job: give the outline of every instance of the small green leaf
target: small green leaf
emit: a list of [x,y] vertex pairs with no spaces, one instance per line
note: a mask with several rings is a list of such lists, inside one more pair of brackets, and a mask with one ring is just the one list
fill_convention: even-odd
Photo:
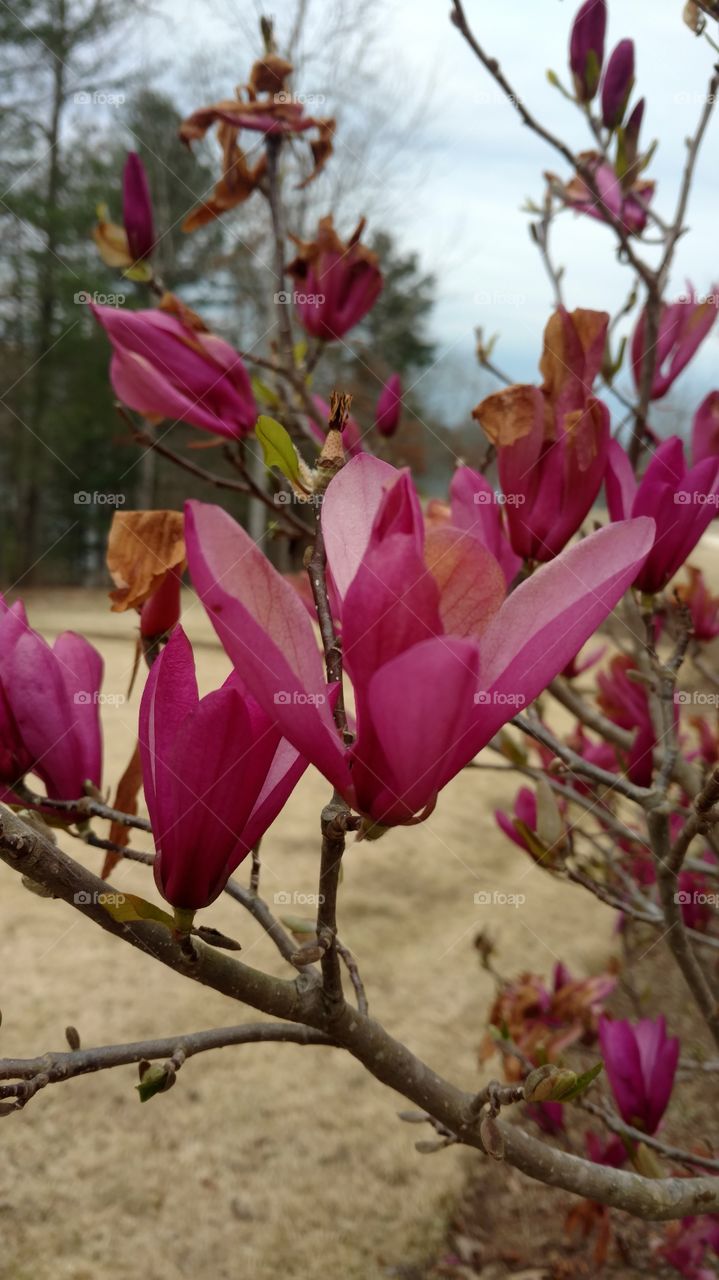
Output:
[[164,1067],[160,1065],[155,1065],[149,1067],[144,1073],[139,1083],[135,1086],[140,1096],[140,1101],[144,1103],[157,1094],[166,1090],[168,1077]]
[[277,467],[290,483],[304,490],[302,483],[298,453],[287,431],[277,420],[265,415],[260,415],[256,424],[255,433],[262,447],[265,464],[268,468]]
[[169,929],[174,930],[175,924],[172,916],[157,906],[136,895],[113,892],[99,894],[97,900],[115,921],[122,923],[131,922],[146,919],[155,921],[164,925]]
[[643,1142],[639,1142],[631,1157],[634,1168],[645,1177],[658,1179],[666,1176],[665,1171],[656,1153],[646,1146]]
[[603,1063],[600,1061],[587,1071],[580,1075],[576,1076],[574,1081],[567,1089],[554,1091],[551,1096],[552,1100],[566,1102],[574,1099],[587,1090],[603,1069]]
[[145,262],[137,262],[123,271],[123,277],[135,282],[148,283],[153,279],[153,273],[151,265]]
[[265,383],[255,375],[251,379],[252,388],[256,399],[274,408],[280,403],[278,394]]
[[292,933],[298,936],[303,935],[316,935],[316,931],[317,927],[316,920],[309,920],[305,918],[294,916],[282,916],[281,921]]

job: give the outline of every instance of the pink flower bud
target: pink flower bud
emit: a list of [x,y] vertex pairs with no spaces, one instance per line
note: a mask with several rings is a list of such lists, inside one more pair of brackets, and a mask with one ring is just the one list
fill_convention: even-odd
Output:
[[618,43],[609,60],[604,77],[601,94],[602,114],[603,122],[607,128],[613,129],[621,124],[634,81],[634,42],[630,39],[624,39]]
[[149,258],[155,245],[155,238],[152,203],[146,172],[140,156],[134,152],[129,152],[123,174],[123,221],[130,251],[135,261]]
[[377,430],[383,437],[391,437],[396,431],[400,421],[402,402],[402,391],[399,373],[393,373],[384,385],[377,402],[375,424]]
[[574,20],[570,40],[570,63],[576,95],[580,102],[590,102],[595,95],[599,86],[604,52],[604,45],[607,15],[605,0],[585,0]]

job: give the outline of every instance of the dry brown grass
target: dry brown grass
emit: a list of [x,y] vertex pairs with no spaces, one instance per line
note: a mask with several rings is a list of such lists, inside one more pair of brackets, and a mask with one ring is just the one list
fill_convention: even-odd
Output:
[[[47,1089],[23,1113],[3,1121],[0,1184],[0,1275],[14,1280],[110,1280],[129,1275],[191,1277],[195,1280],[272,1280],[320,1274],[345,1280],[372,1280],[431,1253],[443,1237],[447,1215],[464,1179],[466,1155],[452,1150],[431,1158],[415,1153],[416,1132],[395,1118],[401,1102],[340,1053],[287,1045],[227,1049],[187,1063],[172,1091],[140,1106],[132,1067]],[[487,923],[497,941],[499,966],[509,973],[525,967],[547,971],[558,956],[581,972],[599,968],[606,954],[612,918],[597,903],[542,876],[494,827],[492,809],[510,803],[517,783],[501,775],[467,771],[445,790],[433,817],[420,827],[396,830],[377,843],[351,846],[346,862],[340,917],[341,935],[359,959],[374,1014],[434,1066],[468,1088],[478,1083],[476,1048],[491,993],[490,979],[479,971],[472,938]],[[0,866],[2,892],[0,1053],[23,1056],[63,1047],[66,1024],[77,1025],[85,1044],[127,1040],[237,1022],[255,1015],[160,968],[80,918],[67,905],[33,897],[10,870]],[[264,842],[263,892],[313,892],[317,872],[318,816],[328,787],[316,774],[309,774]],[[108,614],[102,596],[77,593],[29,599],[32,620],[50,634],[69,623],[96,636],[107,662],[106,691],[125,691],[133,620]],[[239,906],[224,898],[205,913],[207,921],[242,940],[247,961],[282,973],[284,964]],[[139,697],[122,707],[106,707],[107,781],[114,784],[131,751]],[[199,608],[188,600],[187,629],[195,641],[204,689],[220,683],[228,667]],[[156,898],[147,870],[124,863],[112,877],[116,885]],[[524,907],[480,908],[472,898],[480,888],[526,894]],[[71,841],[72,852],[97,868],[101,856]]]

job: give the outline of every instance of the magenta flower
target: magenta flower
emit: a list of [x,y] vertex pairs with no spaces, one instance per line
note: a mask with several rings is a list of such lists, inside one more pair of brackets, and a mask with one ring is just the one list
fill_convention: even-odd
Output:
[[322,509],[322,524],[334,599],[340,618],[345,669],[354,686],[358,736],[349,747],[341,741],[333,723],[323,669],[311,620],[293,588],[277,573],[244,531],[220,508],[191,501],[186,510],[187,553],[192,579],[224,646],[255,697],[297,749],[309,759],[357,810],[381,826],[405,823],[430,811],[440,790],[517,711],[532,701],[614,606],[645,555],[652,538],[652,523],[640,521],[598,532],[528,579],[504,603],[504,579],[498,564],[477,540],[448,525],[425,532],[422,510],[408,474],[364,453],[348,462],[328,486]]
[[374,305],[381,291],[383,282],[376,254],[360,243],[360,239],[364,226],[363,218],[346,244],[334,230],[332,215],[320,219],[316,242],[298,243],[298,255],[287,268],[295,283],[295,305],[299,322],[308,334],[327,342],[341,338],[362,319]]
[[281,736],[279,730],[246,691],[236,672],[219,689],[199,699],[192,648],[179,625],[152,667],[143,695],[140,711],[140,751],[145,794],[157,853],[154,866],[156,884],[166,900],[179,909],[196,910],[209,904],[220,894],[231,874],[273,822],[308,764]]
[[102,772],[102,741],[99,717],[99,691],[104,667],[99,653],[82,637],[69,631],[58,636],[52,647],[29,626],[21,603],[8,608],[0,597],[0,782],[11,789],[29,771],[41,779],[50,798],[68,800],[84,796],[87,781],[100,788]]
[[149,639],[168,634],[180,619],[181,601],[182,568],[172,567],[162,578],[159,585],[142,605],[140,611],[140,633],[142,637]]
[[495,491],[483,475],[466,466],[459,466],[455,472],[450,487],[451,513],[451,525],[473,535],[495,557],[503,571],[507,587],[511,585],[522,566],[522,560],[513,550],[507,535],[503,514],[504,507]]
[[607,645],[594,646],[582,657],[578,654],[573,657],[561,673],[565,679],[574,679],[596,665],[605,654]]
[[[692,286],[688,286],[688,296],[670,304],[663,304],[661,311],[658,340],[656,346],[656,362],[651,389],[651,399],[660,399],[666,394],[676,379],[688,364],[713,326],[719,304],[719,286],[715,286],[712,291],[703,301],[699,301]],[[644,334],[647,314],[643,310],[634,331],[631,344],[631,360],[635,384],[639,390],[641,384],[641,374],[644,355]]]
[[402,404],[402,389],[400,375],[394,372],[384,385],[377,402],[375,417],[375,425],[378,432],[385,437],[392,437],[399,426]]
[[651,515],[656,525],[656,539],[651,552],[642,566],[634,584],[643,592],[652,593],[661,590],[681,567],[716,514],[719,501],[719,457],[707,458],[690,469],[686,467],[682,440],[675,436],[663,442],[656,451],[638,485],[628,458],[617,440],[610,443],[605,487],[609,512],[612,520],[623,520],[632,516]]
[[585,1133],[585,1143],[588,1159],[595,1163],[619,1169],[627,1160],[627,1149],[619,1137],[602,1138],[590,1130]]
[[719,391],[711,391],[702,402],[697,410],[693,420],[692,433],[692,457],[695,464],[709,457],[719,457]]
[[496,823],[508,838],[522,850],[531,854],[533,851],[523,833],[521,827],[516,826],[518,822],[532,832],[536,832],[537,818],[537,803],[535,794],[530,788],[522,787],[517,793],[514,804],[514,818],[501,810],[495,810],[494,815]]
[[679,1222],[668,1223],[666,1227],[667,1240],[657,1252],[687,1280],[716,1280],[717,1271],[714,1265],[705,1267],[703,1263],[712,1261],[709,1255],[719,1256],[719,1222],[716,1217],[705,1215],[701,1217],[686,1216]]
[[629,186],[623,184],[611,164],[604,160],[599,153],[585,152],[579,157],[591,172],[602,203],[597,202],[597,197],[581,176],[577,174],[566,184],[559,183],[559,190],[566,205],[581,214],[585,214],[601,221],[607,221],[606,209],[613,218],[621,222],[628,232],[639,235],[645,228],[648,215],[647,210],[655,192],[655,183],[651,180],[638,178]]
[[680,585],[677,589],[678,594],[690,610],[694,637],[698,640],[707,642],[719,635],[719,597],[711,595],[701,570],[687,564],[686,571],[689,577],[689,583]]
[[140,156],[134,152],[130,152],[127,157],[123,174],[123,222],[130,251],[135,261],[149,258],[155,245],[155,237],[152,202],[146,172]]
[[575,16],[570,38],[570,65],[576,94],[579,102],[590,102],[595,95],[599,85],[604,54],[604,46],[607,16],[605,0],[585,0]]
[[257,418],[257,410],[248,374],[238,352],[213,333],[193,328],[178,316],[162,309],[127,311],[110,306],[93,306],[92,310],[109,337],[113,350],[110,373],[113,388],[118,398],[130,408],[146,416],[184,421],[221,436],[236,438],[252,432]]
[[540,368],[545,378],[541,388],[526,385],[512,386],[487,397],[472,412],[497,448],[499,477],[505,500],[506,522],[513,551],[527,559],[544,563],[557,555],[579,527],[595,501],[604,477],[609,439],[609,410],[590,393],[602,361],[608,320],[606,313],[558,308],[546,326]]
[[0,594],[0,798],[11,804],[14,798],[4,792],[4,788],[12,790],[13,786],[22,781],[24,775],[32,770],[34,761],[33,757],[24,744],[3,681],[3,674],[7,672],[12,650],[19,637],[28,626],[24,607],[20,601],[9,608]]
[[629,672],[638,673],[637,665],[629,656],[617,654],[611,660],[608,668],[597,675],[598,696],[597,701],[604,714],[618,726],[635,732],[627,763],[627,775],[637,786],[651,786],[653,766],[653,754],[656,743],[656,735],[645,685],[629,678]]
[[621,124],[634,81],[634,42],[630,39],[624,39],[617,44],[609,59],[602,84],[601,97],[603,124],[610,129],[614,129]]
[[603,1016],[599,1023],[599,1037],[606,1070],[614,1097],[621,1115],[626,1123],[648,1134],[655,1134],[670,1099],[680,1051],[679,1038],[667,1038],[665,1017],[661,1016],[655,1019],[643,1019],[634,1024],[626,1020],[612,1020]]
[[527,1104],[526,1110],[528,1115],[538,1126],[541,1130],[549,1135],[554,1136],[565,1131],[564,1108],[563,1103],[549,1101],[548,1102]]

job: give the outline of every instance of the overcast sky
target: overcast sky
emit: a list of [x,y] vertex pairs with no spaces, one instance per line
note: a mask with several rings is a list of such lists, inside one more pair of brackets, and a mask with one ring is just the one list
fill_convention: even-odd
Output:
[[[540,352],[541,332],[551,306],[551,291],[537,251],[530,242],[522,206],[527,196],[541,198],[546,168],[568,177],[562,160],[524,126],[448,19],[448,0],[388,0],[382,7],[382,38],[387,47],[385,74],[388,93],[405,83],[412,98],[425,94],[428,105],[391,177],[397,193],[395,230],[403,245],[417,250],[426,269],[435,272],[439,285],[434,327],[443,357],[428,378],[438,394],[469,400],[480,385],[472,367],[473,333],[477,323],[502,336],[495,358],[516,378],[532,378]],[[610,0],[607,50],[628,34],[636,40],[637,84],[633,97],[647,96],[642,139],[662,139],[649,173],[657,182],[656,209],[667,218],[672,214],[685,153],[684,139],[695,127],[711,68],[711,50],[682,24],[683,0]],[[466,11],[476,33],[535,115],[579,151],[590,145],[583,119],[546,80],[549,66],[567,82],[566,53],[569,30],[577,5],[568,0],[517,0],[503,4],[466,0]],[[613,234],[599,223],[566,212],[555,229],[555,256],[565,267],[568,305],[616,310],[626,296],[630,275],[615,260]],[[719,110],[707,131],[689,215],[691,234],[678,245],[671,292],[681,294],[687,277],[705,294],[719,277],[717,242]],[[229,44],[238,47],[237,79],[243,78],[246,46],[228,6],[161,0],[175,33],[184,29],[215,49],[225,67]],[[677,393],[682,401],[719,385],[717,326]],[[281,37],[291,8],[287,0],[273,0],[269,7]],[[250,20],[257,7],[251,0],[240,0],[235,14]],[[362,166],[357,175],[357,214],[362,212]],[[420,171],[413,162],[418,155],[425,163]]]

